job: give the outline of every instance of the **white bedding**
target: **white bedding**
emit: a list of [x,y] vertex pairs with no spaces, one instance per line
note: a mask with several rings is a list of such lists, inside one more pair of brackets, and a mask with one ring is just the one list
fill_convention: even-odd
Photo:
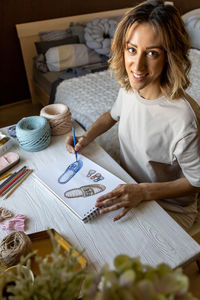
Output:
[[187,90],[188,94],[195,100],[197,101],[200,106],[200,50],[195,49],[191,49],[189,55],[190,59],[192,63],[192,66],[189,74],[189,78],[191,83],[190,87]]
[[[72,114],[72,118],[75,119],[87,129],[91,126],[94,121],[103,113],[109,110],[117,97],[119,87],[114,78],[111,77],[109,69],[102,72],[90,74],[77,78],[68,79],[64,81],[58,86],[55,99],[55,103],[62,103],[66,105],[70,108]],[[200,105],[200,50],[191,49],[189,55],[192,63],[192,67],[189,75],[191,84],[187,91]],[[117,125],[116,125],[96,140],[114,159],[119,160],[119,142],[117,136]]]

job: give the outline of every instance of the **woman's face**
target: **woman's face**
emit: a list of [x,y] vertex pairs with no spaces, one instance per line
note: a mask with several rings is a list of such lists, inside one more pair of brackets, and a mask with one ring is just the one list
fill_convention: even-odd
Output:
[[160,84],[160,80],[161,76],[165,63],[165,54],[164,50],[162,46],[162,40],[161,36],[151,24],[145,23],[134,23],[127,33],[126,38],[126,44],[124,54],[125,66],[131,87],[136,90],[139,91],[141,96],[148,99],[155,99],[161,95]]

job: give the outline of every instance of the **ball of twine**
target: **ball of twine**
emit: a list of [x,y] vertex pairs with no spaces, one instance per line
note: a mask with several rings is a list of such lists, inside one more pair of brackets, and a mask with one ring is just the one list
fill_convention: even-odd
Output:
[[50,104],[50,105],[43,107],[40,112],[40,115],[48,120],[49,123],[51,128],[51,134],[54,135],[61,135],[66,133],[70,131],[71,129],[71,114],[70,110],[66,105],[62,104]]
[[44,149],[50,144],[51,136],[51,131],[50,126],[47,120],[47,119],[44,118],[40,116],[34,116],[30,117],[24,118],[19,121],[16,126],[16,134],[17,140],[21,148],[26,151],[32,152],[36,152]]
[[8,235],[1,241],[0,246],[0,261],[9,267],[14,265],[18,263],[19,262],[22,255],[25,256],[32,250],[32,244],[30,239],[24,232],[20,231],[16,232],[13,232]]

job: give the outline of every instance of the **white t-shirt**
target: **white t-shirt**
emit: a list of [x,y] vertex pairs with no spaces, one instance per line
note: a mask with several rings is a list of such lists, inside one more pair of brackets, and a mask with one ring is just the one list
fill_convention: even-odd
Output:
[[[175,180],[185,176],[193,186],[200,187],[200,140],[198,134],[197,122],[195,114],[187,100],[183,99],[169,101],[165,96],[155,100],[148,100],[141,97],[137,91],[132,92],[128,92],[121,87],[116,101],[111,110],[111,115],[114,120],[119,121],[119,128],[120,154],[121,164],[137,182],[163,182]],[[172,211],[185,213],[192,212],[196,212],[196,206],[190,205],[194,200],[193,195],[172,199],[165,199],[158,201],[164,208]]]

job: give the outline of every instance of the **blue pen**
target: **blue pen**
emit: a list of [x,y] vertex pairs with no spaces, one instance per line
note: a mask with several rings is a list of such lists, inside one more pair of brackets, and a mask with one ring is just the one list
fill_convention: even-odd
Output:
[[[76,127],[72,126],[73,138],[74,144],[74,148],[76,145],[75,132],[75,128]],[[75,156],[77,162],[77,151],[75,151]]]

